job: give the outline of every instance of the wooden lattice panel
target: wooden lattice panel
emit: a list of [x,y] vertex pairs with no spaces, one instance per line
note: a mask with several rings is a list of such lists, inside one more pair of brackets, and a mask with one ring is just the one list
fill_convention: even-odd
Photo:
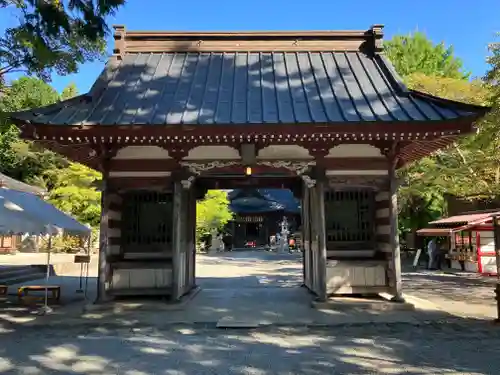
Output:
[[149,191],[133,191],[124,195],[122,205],[123,209],[122,214],[122,246],[125,252],[160,252],[172,248],[172,226],[173,214],[172,193]]
[[358,189],[354,190],[333,190],[325,192],[325,209],[327,240],[329,248],[354,250],[358,249],[363,250],[372,249],[375,245],[375,194],[373,190],[367,189]]

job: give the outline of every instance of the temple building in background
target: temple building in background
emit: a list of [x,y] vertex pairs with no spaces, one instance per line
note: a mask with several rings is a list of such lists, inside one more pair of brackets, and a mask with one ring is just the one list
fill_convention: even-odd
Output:
[[289,225],[289,231],[292,233],[298,230],[301,224],[301,208],[299,200],[294,196],[292,191],[288,189],[258,189],[251,188],[247,189],[236,189],[229,192],[228,197],[230,204],[230,208],[234,215],[233,219],[227,224],[226,231],[230,235],[232,248],[244,248],[248,242],[254,242],[255,246],[258,247],[269,245],[271,236],[274,236],[281,231],[281,223],[285,216]]

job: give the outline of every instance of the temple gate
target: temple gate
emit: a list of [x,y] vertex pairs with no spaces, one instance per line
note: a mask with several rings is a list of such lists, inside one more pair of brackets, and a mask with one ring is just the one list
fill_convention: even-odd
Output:
[[89,93],[46,107],[12,114],[13,121],[20,127],[23,137],[103,172],[100,254],[99,297],[103,300],[114,295],[168,294],[176,301],[195,287],[195,203],[207,190],[252,187],[289,188],[302,200],[302,236],[304,248],[304,283],[322,301],[332,294],[389,292],[402,302],[401,268],[397,228],[396,169],[451,143],[461,134],[471,132],[475,121],[486,112],[486,108],[449,101],[406,88],[382,52],[382,25],[376,25],[365,31],[270,32],[130,32],[116,25],[114,53]]

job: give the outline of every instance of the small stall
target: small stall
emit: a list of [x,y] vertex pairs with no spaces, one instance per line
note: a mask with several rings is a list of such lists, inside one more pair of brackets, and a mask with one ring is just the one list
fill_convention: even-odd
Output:
[[417,231],[418,236],[437,237],[446,237],[448,240],[448,250],[447,257],[450,261],[450,267],[453,269],[472,272],[476,272],[487,275],[496,275],[497,271],[495,253],[493,223],[493,216],[500,215],[500,211],[494,211],[472,212],[440,219],[429,223],[430,227],[421,229]]

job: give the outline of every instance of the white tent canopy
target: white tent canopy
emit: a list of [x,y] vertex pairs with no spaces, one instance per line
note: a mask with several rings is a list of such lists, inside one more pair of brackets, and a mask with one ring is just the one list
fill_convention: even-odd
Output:
[[30,193],[4,188],[0,188],[0,234],[21,234],[28,233],[33,235],[48,234],[54,234],[60,232],[72,235],[85,236],[89,236],[91,229],[75,220],[75,219],[59,210],[49,203]]

